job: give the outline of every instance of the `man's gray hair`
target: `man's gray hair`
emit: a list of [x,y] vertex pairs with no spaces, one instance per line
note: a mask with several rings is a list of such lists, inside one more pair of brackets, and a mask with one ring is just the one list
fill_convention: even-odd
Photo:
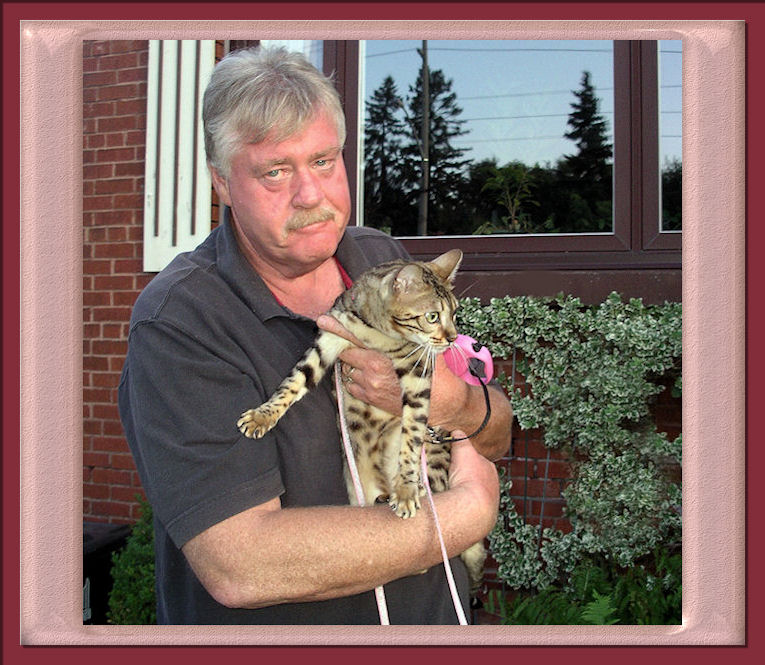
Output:
[[324,110],[337,127],[339,146],[344,144],[346,132],[344,115],[338,94],[332,82],[314,67],[303,55],[281,48],[253,48],[233,51],[220,61],[214,69],[204,95],[203,110],[204,134],[207,161],[224,179],[229,176],[230,163],[236,153],[247,144],[258,143],[267,137],[278,142],[285,140],[299,131]]

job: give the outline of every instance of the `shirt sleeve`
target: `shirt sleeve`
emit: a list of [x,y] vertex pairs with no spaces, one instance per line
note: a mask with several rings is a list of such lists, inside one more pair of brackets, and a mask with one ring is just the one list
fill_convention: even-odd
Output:
[[179,548],[193,537],[220,521],[278,496],[284,491],[275,445],[269,435],[257,441],[246,438],[235,427],[242,409],[260,402],[252,378],[222,358],[192,335],[167,323],[155,320],[136,325],[131,333],[128,353],[119,392],[119,404],[124,427],[143,485],[157,518],[164,524],[172,540]]

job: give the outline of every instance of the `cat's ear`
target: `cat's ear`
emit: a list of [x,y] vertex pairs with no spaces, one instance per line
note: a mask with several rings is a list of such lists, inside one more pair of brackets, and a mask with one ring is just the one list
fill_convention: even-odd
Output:
[[458,270],[464,255],[460,249],[452,249],[436,258],[427,265],[445,282],[452,283]]
[[393,282],[393,291],[398,294],[411,292],[413,285],[422,283],[420,269],[412,263],[401,268],[396,275]]

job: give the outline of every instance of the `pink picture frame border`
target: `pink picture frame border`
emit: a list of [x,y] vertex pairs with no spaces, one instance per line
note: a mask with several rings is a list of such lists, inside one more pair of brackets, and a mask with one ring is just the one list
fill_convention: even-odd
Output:
[[[331,646],[742,646],[746,642],[745,377],[746,242],[745,23],[739,20],[641,19],[591,20],[582,12],[578,20],[532,19],[533,9],[516,19],[511,11],[496,19],[480,18],[488,13],[477,3],[469,13],[474,19],[420,20],[230,20],[47,20],[19,20],[20,85],[19,310],[19,360],[20,380],[17,458],[4,447],[4,465],[18,461],[19,605],[18,641],[20,645],[141,646]],[[363,39],[368,38],[515,38],[682,39],[684,88],[683,371],[683,526],[683,623],[679,626],[476,626],[465,628],[429,627],[286,627],[82,626],[81,465],[81,341],[82,337],[81,92],[82,41],[87,39],[252,38],[255,26],[259,38]],[[425,6],[425,16],[444,12]]]

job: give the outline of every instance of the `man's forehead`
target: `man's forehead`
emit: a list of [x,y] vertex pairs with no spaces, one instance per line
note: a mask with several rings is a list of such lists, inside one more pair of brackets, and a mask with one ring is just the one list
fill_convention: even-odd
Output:
[[278,132],[274,131],[258,142],[249,144],[245,147],[247,151],[256,161],[273,164],[282,163],[296,159],[316,159],[341,151],[342,147],[339,142],[337,129],[331,121],[322,115],[307,123],[288,137],[279,137]]

